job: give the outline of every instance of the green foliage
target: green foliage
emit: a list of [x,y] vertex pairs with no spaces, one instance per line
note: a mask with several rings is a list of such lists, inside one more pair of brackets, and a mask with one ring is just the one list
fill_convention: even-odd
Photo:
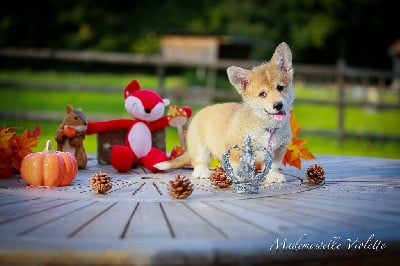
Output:
[[276,44],[282,41],[288,42],[294,51],[296,61],[306,62],[335,63],[338,57],[344,57],[352,65],[361,65],[373,67],[391,67],[391,62],[387,55],[387,47],[398,38],[399,23],[397,18],[400,2],[389,0],[349,0],[345,1],[327,0],[222,0],[218,1],[206,0],[184,0],[108,1],[82,0],[78,1],[62,0],[37,1],[34,5],[22,5],[17,1],[8,1],[7,5],[3,5],[0,12],[0,46],[14,46],[113,51],[128,51],[138,53],[153,53],[159,50],[158,36],[164,34],[219,34],[245,37],[251,40],[254,46],[252,57],[265,61],[265,55],[271,54]]
[[140,38],[135,42],[131,45],[130,51],[134,53],[151,54],[157,54],[159,51],[160,47],[160,43],[159,39],[157,35],[153,33],[150,33]]

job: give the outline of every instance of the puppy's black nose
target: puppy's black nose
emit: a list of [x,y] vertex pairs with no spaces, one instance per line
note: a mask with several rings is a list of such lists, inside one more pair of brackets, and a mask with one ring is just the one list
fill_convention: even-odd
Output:
[[151,114],[151,109],[144,109],[145,113],[149,114],[150,112]]
[[281,102],[276,102],[273,104],[273,108],[278,111],[281,111],[283,107],[283,103]]

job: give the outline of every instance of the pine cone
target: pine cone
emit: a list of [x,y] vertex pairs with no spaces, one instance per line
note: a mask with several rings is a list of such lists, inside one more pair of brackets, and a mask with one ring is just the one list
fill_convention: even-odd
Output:
[[227,177],[225,172],[223,168],[221,167],[217,167],[212,173],[210,177],[211,184],[220,188],[224,188],[228,187],[232,185],[232,180],[228,178]]
[[175,198],[179,199],[183,199],[189,196],[193,191],[193,185],[189,179],[185,176],[181,176],[178,172],[175,176],[175,180],[173,180],[169,181],[169,186],[168,191],[169,195]]
[[92,177],[90,178],[89,183],[91,188],[98,193],[104,194],[105,193],[112,188],[112,184],[110,178],[107,173],[103,173],[102,172],[98,173],[94,173]]
[[311,184],[319,184],[323,182],[325,178],[324,175],[325,173],[323,167],[319,164],[315,164],[315,165],[308,167],[306,171],[305,175],[307,179],[306,183]]

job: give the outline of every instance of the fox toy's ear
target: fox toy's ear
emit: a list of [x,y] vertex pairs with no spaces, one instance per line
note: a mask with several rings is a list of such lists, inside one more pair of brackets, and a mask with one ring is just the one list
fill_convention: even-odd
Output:
[[227,69],[227,72],[228,78],[231,84],[240,92],[246,90],[247,86],[248,86],[250,81],[248,75],[248,70],[239,67],[233,66],[232,66]]
[[131,93],[140,89],[140,86],[137,80],[132,80],[125,88],[124,94],[125,98],[126,99],[129,95],[133,94]]
[[164,105],[167,106],[171,103],[170,102],[169,99],[164,98],[163,101]]
[[276,66],[281,72],[286,73],[293,72],[292,67],[292,54],[290,49],[288,45],[284,42],[281,42],[277,47],[272,57],[271,62],[275,62]]

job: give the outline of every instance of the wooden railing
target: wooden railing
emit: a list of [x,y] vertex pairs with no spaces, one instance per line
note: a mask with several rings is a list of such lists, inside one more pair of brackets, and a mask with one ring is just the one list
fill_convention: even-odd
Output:
[[[230,90],[216,90],[216,80],[218,71],[233,65],[250,68],[262,62],[247,60],[230,60],[222,59],[214,61],[195,61],[166,59],[159,55],[149,55],[107,52],[79,51],[42,49],[2,48],[0,52],[0,57],[9,58],[20,58],[53,61],[112,64],[153,66],[155,70],[155,74],[158,78],[158,90],[161,94],[165,94],[165,84],[166,68],[177,67],[185,68],[190,67],[207,69],[208,73],[206,85],[201,91],[196,92],[185,90],[168,90],[168,95],[178,99],[186,97],[189,92],[192,99],[194,93],[200,93],[203,98],[211,99],[238,100],[238,96]],[[349,101],[345,99],[345,90],[353,84],[361,84],[365,86],[373,85],[376,90],[387,90],[393,78],[392,72],[373,69],[356,68],[347,66],[344,61],[339,60],[335,66],[330,66],[295,64],[296,79],[305,81],[314,80],[336,84],[338,92],[338,98],[333,100],[301,99],[296,100],[298,104],[332,105],[337,107],[338,111],[337,123],[337,131],[325,131],[321,130],[309,131],[305,133],[336,136],[340,143],[346,137],[364,137],[373,139],[400,140],[400,135],[390,135],[358,134],[347,132],[345,128],[345,107],[350,106],[366,106],[378,109],[400,109],[400,102],[390,103],[358,101]],[[94,90],[114,90],[109,87],[98,87],[75,85],[62,85],[28,84],[21,82],[0,82],[0,86],[29,87],[39,86],[43,89]],[[0,116],[6,116],[3,112]]]

